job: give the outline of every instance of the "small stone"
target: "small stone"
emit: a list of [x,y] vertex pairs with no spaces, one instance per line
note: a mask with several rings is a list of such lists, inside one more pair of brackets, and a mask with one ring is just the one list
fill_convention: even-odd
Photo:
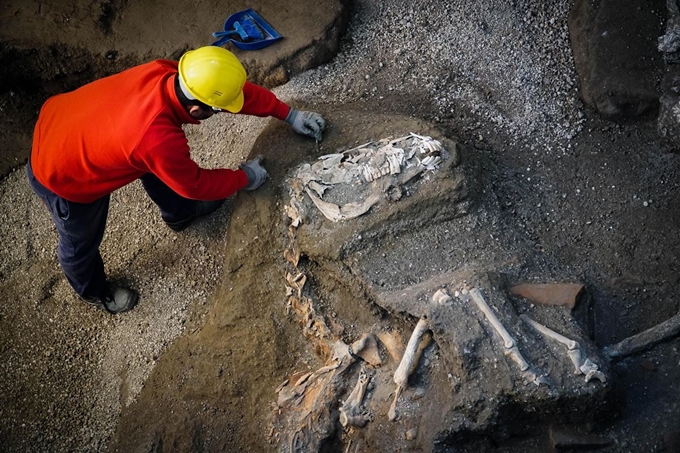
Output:
[[411,441],[415,439],[416,438],[418,433],[418,429],[416,428],[410,428],[412,429],[407,430],[405,434],[405,438],[407,441]]

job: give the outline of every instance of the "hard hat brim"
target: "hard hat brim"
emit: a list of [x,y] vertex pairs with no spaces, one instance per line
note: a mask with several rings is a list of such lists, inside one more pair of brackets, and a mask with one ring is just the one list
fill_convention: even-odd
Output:
[[229,106],[224,107],[224,109],[232,113],[236,113],[240,112],[243,107],[244,103],[244,95],[242,89],[234,100]]

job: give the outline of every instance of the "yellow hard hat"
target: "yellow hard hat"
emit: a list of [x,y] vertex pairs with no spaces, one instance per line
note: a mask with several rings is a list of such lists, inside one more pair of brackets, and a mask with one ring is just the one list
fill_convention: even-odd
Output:
[[240,111],[244,103],[243,87],[246,81],[247,75],[243,66],[236,56],[226,49],[215,46],[206,46],[185,53],[180,59],[178,67],[180,83],[180,87],[185,95],[191,100],[195,99],[211,107],[222,109],[235,113]]

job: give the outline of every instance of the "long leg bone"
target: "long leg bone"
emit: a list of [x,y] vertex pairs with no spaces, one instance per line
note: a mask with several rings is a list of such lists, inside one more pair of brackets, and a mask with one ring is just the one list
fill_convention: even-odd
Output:
[[505,350],[505,355],[509,356],[518,366],[523,376],[528,382],[532,382],[537,385],[548,384],[548,380],[543,376],[539,375],[526,361],[520,352],[514,340],[496,316],[491,310],[478,288],[474,288],[470,290],[470,294],[477,307],[482,311],[489,322],[500,336],[504,344]]
[[663,322],[640,333],[627,338],[616,344],[605,348],[605,354],[611,358],[620,358],[637,353],[650,348],[660,342],[671,338],[680,334],[680,312],[674,316]]
[[422,317],[418,322],[410,338],[403,356],[394,376],[394,382],[398,385],[393,402],[388,413],[388,417],[391,421],[396,420],[398,415],[396,411],[396,403],[401,392],[407,385],[409,375],[418,347],[423,335],[428,328],[428,321],[426,317]]
[[355,386],[349,396],[340,409],[340,421],[343,427],[351,426],[362,427],[366,424],[366,417],[361,412],[361,406],[370,378],[364,366],[362,366]]
[[514,347],[515,343],[513,339],[499,320],[487,304],[478,288],[473,288],[469,293],[479,309],[483,312],[487,319],[501,337],[504,343],[505,349],[510,349]]
[[567,354],[575,368],[574,374],[584,374],[586,377],[586,382],[596,378],[602,382],[606,382],[606,377],[599,369],[597,365],[588,358],[584,358],[582,350],[579,343],[566,337],[539,323],[525,314],[521,314],[520,318],[540,333],[552,339],[557,341],[567,347]]
[[574,374],[582,374],[580,367],[583,362],[582,353],[579,343],[564,336],[539,323],[525,314],[519,316],[524,322],[528,324],[537,331],[545,336],[557,341],[567,347],[569,357],[575,367]]

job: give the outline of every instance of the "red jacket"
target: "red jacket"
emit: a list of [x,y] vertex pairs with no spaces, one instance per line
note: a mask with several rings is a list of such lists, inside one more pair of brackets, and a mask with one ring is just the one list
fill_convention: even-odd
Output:
[[[181,105],[175,93],[173,76],[177,73],[177,61],[157,60],[93,82],[71,92],[55,96],[47,100],[41,110],[34,132],[31,160],[32,169],[37,180],[56,194],[71,201],[85,203],[95,201],[151,171],[177,193],[187,198],[199,200],[215,200],[225,198],[248,185],[243,170],[217,169],[202,169],[191,159],[189,146],[181,125],[187,123],[198,124]],[[240,113],[259,116],[272,116],[284,121],[290,108],[268,90],[247,82],[244,88],[245,103]]]

